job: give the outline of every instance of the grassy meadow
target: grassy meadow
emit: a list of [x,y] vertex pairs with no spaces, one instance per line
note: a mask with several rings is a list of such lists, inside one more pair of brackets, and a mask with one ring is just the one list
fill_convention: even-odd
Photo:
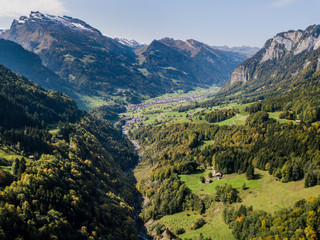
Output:
[[[256,179],[252,180],[247,180],[244,174],[232,174],[224,175],[221,180],[214,180],[213,182],[205,184],[200,182],[200,176],[208,177],[208,174],[213,170],[205,170],[195,174],[185,175],[179,175],[180,178],[192,192],[202,197],[208,194],[214,196],[216,186],[226,184],[230,184],[239,191],[241,202],[232,205],[236,207],[241,205],[252,206],[257,210],[263,210],[271,213],[286,207],[292,206],[295,202],[304,198],[307,199],[317,195],[320,191],[320,185],[309,188],[304,188],[304,180],[294,182],[284,183],[277,181],[275,177],[269,174],[268,172],[255,169]],[[222,219],[222,211],[227,206],[222,203],[215,202],[205,213],[201,215],[192,211],[186,211],[161,218],[158,222],[166,226],[173,232],[180,228],[184,229],[185,233],[178,235],[182,239],[198,237],[202,233],[204,237],[210,237],[213,239],[229,240],[234,238],[231,231]],[[196,221],[201,216],[206,222],[204,226],[195,230],[191,230],[191,224]],[[243,191],[242,187],[245,183],[247,189]]]

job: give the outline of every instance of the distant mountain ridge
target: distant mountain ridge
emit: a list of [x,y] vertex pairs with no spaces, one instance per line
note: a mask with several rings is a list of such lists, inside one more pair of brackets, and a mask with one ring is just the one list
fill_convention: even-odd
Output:
[[241,64],[234,70],[230,79],[222,91],[225,93],[234,93],[239,92],[247,96],[254,96],[258,97],[273,94],[281,93],[296,85],[300,80],[305,79],[313,74],[320,69],[320,25],[313,25],[304,30],[290,31],[277,34],[274,38],[268,40],[265,44],[263,48],[252,57],[248,59]]
[[133,39],[131,40],[125,39],[127,38],[121,38],[117,37],[113,39],[120,43],[133,49],[141,48],[142,47],[146,46],[146,44],[144,44],[140,43]]
[[167,79],[174,79],[172,85],[176,84],[183,85],[186,91],[188,90],[196,84],[202,86],[208,86],[214,84],[222,86],[228,79],[233,68],[246,59],[246,56],[236,53],[226,52],[214,49],[205,44],[192,39],[184,41],[180,40],[175,40],[171,38],[165,38],[158,40],[154,40],[151,44],[139,49],[135,50],[141,66],[143,66],[148,72],[152,73],[158,77],[163,81]]
[[133,40],[129,41],[124,39],[113,39],[102,35],[100,31],[92,27],[83,21],[78,19],[66,16],[60,17],[32,11],[28,17],[24,16],[14,20],[10,29],[0,34],[0,38],[16,42],[29,51],[36,53],[40,58],[44,66],[59,77],[59,85],[63,85],[63,88],[56,85],[46,86],[55,90],[62,90],[75,99],[80,106],[88,108],[92,102],[96,106],[107,102],[124,103],[137,103],[145,99],[181,89],[187,91],[199,86],[206,87],[214,85],[223,86],[230,76],[233,69],[247,58],[246,55],[214,49],[207,45],[193,40],[181,41],[167,38],[153,41],[150,45],[143,46]]
[[261,49],[257,47],[245,46],[234,47],[222,46],[212,46],[212,48],[221,50],[226,51],[235,52],[246,55],[248,58],[251,57],[255,54]]

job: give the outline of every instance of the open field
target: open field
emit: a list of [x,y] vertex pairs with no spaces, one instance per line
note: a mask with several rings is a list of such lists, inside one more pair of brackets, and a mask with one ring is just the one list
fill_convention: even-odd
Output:
[[[285,183],[278,181],[271,175],[268,172],[255,169],[257,179],[253,180],[247,180],[244,174],[232,174],[226,175],[220,180],[214,180],[212,183],[204,184],[200,182],[200,176],[207,177],[211,170],[206,170],[196,174],[186,175],[180,175],[181,179],[193,193],[203,196],[207,194],[214,195],[216,186],[228,183],[238,190],[242,201],[232,205],[236,207],[242,205],[251,206],[257,210],[263,210],[271,213],[286,207],[292,206],[295,202],[304,198],[307,199],[320,194],[320,186],[316,186],[311,188],[304,188],[304,181]],[[179,235],[180,239],[199,237],[200,233],[205,237],[210,237],[213,239],[234,239],[231,231],[222,219],[222,210],[227,206],[222,203],[216,202],[208,209],[205,214],[201,215],[195,212],[187,211],[163,217],[158,222],[166,226],[174,233],[179,228],[183,228],[186,232]],[[201,217],[207,222],[204,226],[196,230],[189,228],[194,221]],[[248,189],[243,190],[241,186],[245,183]]]
[[235,188],[241,189],[241,188],[245,183],[248,188],[253,189],[260,189],[261,187],[261,183],[257,180],[248,180],[246,179],[244,174],[240,175],[235,173],[234,174],[224,175],[222,179],[218,180],[217,179],[215,180],[211,183],[201,183],[200,180],[200,176],[208,177],[208,174],[213,171],[211,170],[206,170],[202,172],[197,174],[187,175],[180,175],[180,178],[186,185],[191,191],[197,194],[214,194],[216,186],[227,184],[225,183],[230,184]]
[[[217,206],[208,210],[207,214],[201,216],[194,212],[190,211],[186,211],[179,213],[171,215],[166,216],[160,219],[159,223],[166,225],[171,231],[175,232],[176,229],[181,228],[185,229],[185,233],[178,236],[182,239],[199,237],[201,232],[204,237],[211,237],[212,239],[229,240],[233,240],[234,238],[231,231],[228,227],[224,222],[222,218],[222,206]],[[195,230],[190,229],[191,224],[196,221],[196,220],[201,217],[205,218],[206,224],[202,227]]]
[[[255,172],[259,179],[251,180],[247,180],[244,174],[234,174],[224,175],[222,180],[214,180],[212,183],[206,184],[200,182],[200,176],[208,177],[208,175],[211,170],[207,170],[198,174],[186,175],[180,175],[181,179],[191,191],[199,195],[206,194],[214,194],[216,185],[230,184],[239,191],[242,200],[241,204],[249,206],[252,205],[256,209],[272,212],[276,211],[282,208],[292,206],[297,201],[302,199],[320,195],[320,185],[309,188],[304,188],[304,180],[294,182],[284,183],[277,181],[275,177],[271,175],[266,171],[263,171],[256,169]],[[242,190],[241,186],[245,183],[248,188],[247,190]]]
[[[0,158],[3,158],[9,161],[9,162],[13,162],[13,160],[17,158],[20,159],[23,157],[13,152],[9,149],[6,147],[0,147]],[[0,168],[6,171],[10,172],[11,170],[11,166],[0,166]]]
[[5,147],[1,147],[0,150],[0,158],[4,158],[10,161],[12,161],[16,158],[20,158],[18,159],[22,158],[22,156],[17,154],[13,152],[7,148]]

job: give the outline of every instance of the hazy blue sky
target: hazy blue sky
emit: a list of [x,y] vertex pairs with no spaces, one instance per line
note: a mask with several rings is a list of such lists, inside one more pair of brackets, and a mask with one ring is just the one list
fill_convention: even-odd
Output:
[[118,36],[136,40],[140,42],[149,43],[154,39],[158,39],[166,36],[184,40],[192,38],[213,45],[226,45],[231,46],[248,45],[261,47],[267,39],[273,37],[276,33],[289,30],[304,29],[311,24],[320,24],[320,0],[198,0],[194,1],[188,0],[0,0],[0,28],[9,28],[13,19],[22,15],[26,15],[32,10],[38,10],[45,13],[60,15],[67,15],[82,19],[92,26],[98,28],[104,35],[112,37]]

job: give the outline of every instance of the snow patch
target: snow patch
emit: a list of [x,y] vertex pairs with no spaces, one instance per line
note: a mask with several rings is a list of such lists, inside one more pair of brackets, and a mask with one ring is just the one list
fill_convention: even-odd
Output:
[[43,14],[39,12],[32,12],[29,16],[29,18],[24,16],[20,17],[20,18],[15,20],[16,25],[22,25],[29,21],[33,22],[42,21],[49,21],[54,22],[54,23],[63,25],[77,31],[87,31],[94,32],[94,30],[90,27],[86,26],[86,24],[82,24],[80,20],[74,19],[70,17],[65,16],[61,17],[62,16],[56,16],[47,14]]
[[138,42],[137,41],[132,39],[133,40],[129,40],[124,38],[117,37],[113,40],[115,40],[120,43],[126,46],[133,48],[137,48],[145,46],[147,44],[142,44]]

